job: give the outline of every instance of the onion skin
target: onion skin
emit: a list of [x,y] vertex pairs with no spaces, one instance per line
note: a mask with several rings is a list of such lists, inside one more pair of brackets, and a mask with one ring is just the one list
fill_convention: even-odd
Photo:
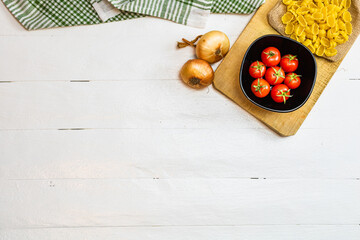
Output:
[[196,54],[197,58],[202,59],[210,63],[214,63],[220,60],[226,55],[229,50],[230,46],[230,42],[227,36],[223,32],[217,31],[210,31],[202,36],[199,40],[196,46]]
[[182,79],[184,83],[193,88],[197,89],[205,87],[211,84],[213,80],[214,76],[214,72],[212,68],[208,62],[204,60],[200,59],[194,59],[187,61],[183,66],[180,72],[181,79]]

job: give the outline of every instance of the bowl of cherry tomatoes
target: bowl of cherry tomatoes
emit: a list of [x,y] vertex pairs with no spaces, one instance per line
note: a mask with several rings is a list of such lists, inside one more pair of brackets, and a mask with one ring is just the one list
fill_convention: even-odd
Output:
[[317,71],[317,65],[314,57],[310,50],[300,43],[284,36],[276,35],[266,35],[259,38],[252,43],[248,49],[242,62],[240,74],[240,86],[245,96],[254,104],[264,109],[275,112],[284,113],[295,111],[305,104],[311,94],[316,81]]

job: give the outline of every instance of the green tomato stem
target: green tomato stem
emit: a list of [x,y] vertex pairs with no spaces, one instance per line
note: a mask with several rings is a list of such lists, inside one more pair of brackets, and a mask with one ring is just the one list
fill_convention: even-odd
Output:
[[289,74],[290,78],[289,83],[290,83],[295,79],[298,77],[303,77],[301,75],[297,75],[294,73],[293,72],[290,76]]
[[257,65],[255,66],[253,66],[251,67],[257,69],[255,70],[261,71],[261,68],[265,65],[261,65],[260,66],[259,61],[257,61]]
[[271,51],[267,52],[269,53],[263,52],[267,55],[267,59],[268,59],[274,56],[275,54],[275,52]]
[[285,105],[286,103],[286,97],[290,98],[290,97],[294,96],[292,95],[287,94],[290,92],[290,89],[286,91],[285,92],[281,90],[278,91],[282,94],[278,95],[275,96],[282,97],[283,97],[283,101]]
[[288,55],[283,57],[284,58],[288,58],[289,60],[290,61],[295,60],[293,59],[297,60],[297,56],[295,55]]
[[282,74],[281,76],[281,69],[282,71],[281,66],[277,72],[276,70],[273,66],[272,69],[273,69],[275,73],[273,74],[276,78],[275,83],[277,83],[277,81],[278,81],[280,77],[285,78]]
[[262,94],[261,89],[267,87],[264,85],[260,85],[260,79],[258,79],[258,84],[257,85],[253,85],[254,89],[255,87],[255,92],[260,92],[260,94]]

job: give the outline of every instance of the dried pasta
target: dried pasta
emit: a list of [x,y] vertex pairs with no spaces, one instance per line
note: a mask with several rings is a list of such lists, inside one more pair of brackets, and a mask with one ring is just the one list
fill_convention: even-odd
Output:
[[349,38],[352,33],[352,16],[348,10],[351,5],[351,0],[283,0],[283,3],[286,5],[287,9],[286,13],[281,17],[282,22],[285,26],[285,34],[289,35],[292,39],[296,40],[308,47],[310,51],[319,56],[326,56],[331,57],[337,54],[336,46],[345,43]]

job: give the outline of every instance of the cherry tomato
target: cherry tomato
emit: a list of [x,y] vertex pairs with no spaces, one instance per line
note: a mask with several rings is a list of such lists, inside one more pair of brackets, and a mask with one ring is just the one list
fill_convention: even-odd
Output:
[[284,84],[281,84],[274,86],[271,91],[271,96],[274,101],[278,103],[284,102],[283,103],[285,104],[288,99],[293,96],[290,95],[290,89]]
[[265,97],[269,94],[270,90],[270,86],[268,82],[265,80],[261,78],[257,78],[259,79],[254,80],[251,85],[251,89],[255,96],[261,98]]
[[280,66],[282,67],[285,72],[293,72],[297,70],[298,66],[298,60],[296,56],[294,55],[288,54],[284,56],[283,56],[280,62]]
[[266,66],[271,67],[275,66],[279,64],[281,60],[281,56],[280,52],[277,48],[273,47],[269,47],[262,51],[261,56],[262,61]]
[[300,80],[301,75],[297,75],[296,73],[288,73],[285,78],[284,84],[285,84],[291,89],[295,89],[299,87],[301,83],[301,78]]
[[284,81],[285,77],[285,74],[281,67],[279,67],[275,66],[277,67],[272,67],[268,68],[265,74],[265,78],[269,83],[269,84],[273,85],[280,84]]
[[254,78],[262,78],[265,74],[266,70],[266,66],[261,62],[257,61],[251,64],[249,70],[250,75]]

